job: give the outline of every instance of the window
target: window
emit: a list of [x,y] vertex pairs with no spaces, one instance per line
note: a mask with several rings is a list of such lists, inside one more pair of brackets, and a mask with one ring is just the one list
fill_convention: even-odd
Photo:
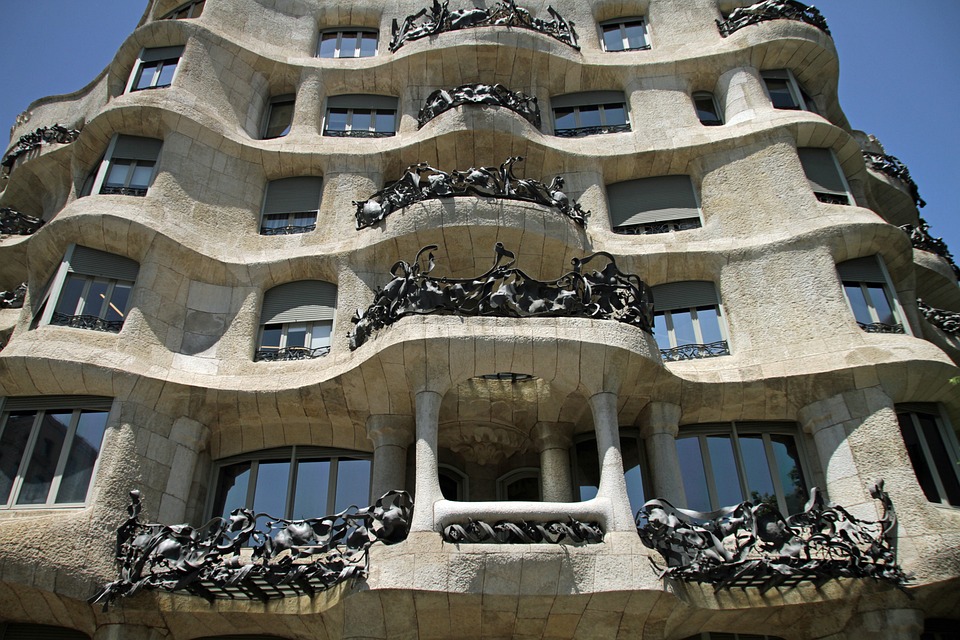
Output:
[[917,479],[927,499],[931,502],[960,507],[960,473],[957,462],[960,458],[960,450],[952,429],[944,421],[934,406],[909,406],[898,406],[897,415],[905,445]]
[[290,131],[292,123],[295,104],[295,96],[292,94],[288,94],[271,98],[268,103],[261,135],[262,139],[273,139],[286,136]]
[[613,233],[633,235],[655,234],[701,228],[699,204],[690,177],[685,175],[670,175],[626,181],[608,185],[607,192]]
[[305,280],[283,284],[268,290],[264,296],[258,347],[254,357],[254,361],[273,361],[311,359],[326,355],[330,351],[332,328],[336,307],[337,286],[326,282],[311,280]]
[[561,95],[551,99],[554,118],[554,135],[561,137],[577,137],[590,135],[626,132],[631,130],[625,96],[621,91],[599,91],[595,92]]
[[905,333],[898,302],[891,292],[885,270],[877,255],[847,261],[836,265],[843,287],[845,296],[859,326],[865,331],[871,333]]
[[179,46],[143,49],[135,65],[126,89],[126,93],[149,89],[155,89],[167,87],[172,84],[184,46]]
[[600,23],[601,39],[604,51],[610,52],[644,50],[650,49],[647,38],[645,19],[641,17],[634,18],[621,18]]
[[687,281],[654,286],[652,290],[654,305],[654,334],[664,362],[668,362],[725,355],[730,354],[720,302],[713,281]]
[[263,206],[260,231],[261,235],[285,235],[305,233],[316,229],[316,221],[322,195],[323,182],[321,177],[303,176],[270,181],[267,186]]
[[3,402],[0,417],[0,498],[0,508],[12,508],[81,506],[85,503],[98,458],[112,399],[86,396],[50,396],[30,398],[8,398]]
[[200,17],[202,13],[206,0],[196,0],[186,3],[163,16],[160,20],[167,20],[188,19]]
[[[131,292],[139,270],[139,263],[124,257],[73,244],[68,251],[41,302],[39,323],[117,333],[121,330],[129,307]],[[56,304],[50,304],[50,299],[56,299]]]
[[370,57],[376,55],[378,40],[377,30],[353,28],[345,28],[343,29],[332,30],[321,32],[317,55],[321,58],[351,58]]
[[497,479],[497,495],[499,501],[541,501],[540,472],[538,468],[527,467],[513,470]]
[[[576,440],[571,451],[575,500],[586,501],[595,498],[598,492],[600,480],[600,465],[598,447],[594,437],[584,437]],[[636,513],[648,499],[645,490],[647,472],[643,444],[639,437],[621,435],[620,442],[626,485],[632,512]]]
[[80,193],[81,197],[96,193],[104,195],[121,195],[142,197],[146,195],[155,175],[157,161],[162,147],[162,141],[157,139],[124,135],[115,135],[97,169],[86,181]]
[[762,71],[761,75],[773,105],[776,109],[797,110],[804,110],[819,114],[816,104],[813,100],[796,80],[790,70],[776,70]]
[[824,148],[798,148],[798,154],[806,176],[817,200],[823,203],[831,204],[850,205],[852,201],[850,191],[838,162],[832,150]]
[[438,478],[441,491],[443,498],[448,500],[463,501],[467,500],[469,495],[469,478],[459,470],[449,465],[443,464],[438,464]]
[[688,509],[707,512],[748,500],[754,504],[767,503],[785,515],[802,512],[808,497],[799,442],[795,435],[797,431],[792,425],[737,423],[680,428],[676,443]]
[[245,508],[277,518],[298,520],[335,514],[353,505],[361,507],[369,506],[372,467],[370,454],[308,446],[293,446],[257,452],[220,461],[211,515],[227,518],[234,509]]
[[698,119],[705,126],[718,126],[723,125],[723,119],[720,110],[713,94],[709,92],[696,92],[692,95]]
[[389,96],[369,95],[342,95],[329,97],[323,131],[323,136],[375,138],[388,137],[396,134],[397,99]]

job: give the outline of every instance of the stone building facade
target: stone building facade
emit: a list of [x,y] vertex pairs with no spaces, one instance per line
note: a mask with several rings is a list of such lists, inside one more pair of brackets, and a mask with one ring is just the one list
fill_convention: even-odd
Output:
[[[100,76],[77,93],[38,100],[14,125],[0,184],[0,414],[0,617],[4,637],[191,640],[215,636],[306,638],[903,638],[955,638],[960,627],[960,484],[957,447],[960,290],[949,250],[927,233],[910,173],[873,138],[851,128],[837,101],[838,57],[823,17],[795,2],[719,0],[565,0],[454,6],[417,0],[151,0],[139,25]],[[277,537],[234,546],[234,560],[204,556],[237,580],[198,579],[188,548],[212,529],[201,524],[243,508],[289,522],[365,506],[392,489],[412,494],[409,530],[327,583],[252,581],[262,548],[286,549]],[[777,583],[717,585],[666,561],[656,543],[685,524],[714,573],[737,564],[718,549],[759,537],[753,573]],[[142,521],[198,527],[161,530],[130,521],[122,546],[152,567],[125,567],[127,577],[174,571],[183,579],[91,604],[88,599],[117,578],[117,529],[127,521],[131,490],[139,491]],[[798,570],[798,515],[818,511],[819,559]],[[856,544],[864,555],[827,562],[827,553]],[[741,528],[732,541],[708,522]],[[890,542],[902,573],[878,550]],[[145,547],[158,531],[169,544]]]

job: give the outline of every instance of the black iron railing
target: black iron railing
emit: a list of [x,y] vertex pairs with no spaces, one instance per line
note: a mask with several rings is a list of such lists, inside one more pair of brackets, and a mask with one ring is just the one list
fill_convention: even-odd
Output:
[[918,186],[911,176],[908,168],[903,162],[894,156],[885,154],[864,151],[863,154],[865,160],[870,168],[890,176],[899,180],[907,187],[917,207],[921,208],[925,207],[925,201],[920,197]]
[[660,353],[664,362],[670,362],[730,355],[730,351],[727,341],[723,340],[705,344],[688,344],[666,349],[661,349]]
[[120,187],[104,185],[100,190],[100,194],[105,195],[118,195],[142,197],[146,196],[148,189],[145,187]]
[[312,359],[326,356],[330,351],[330,346],[324,346],[315,348],[295,347],[289,347],[281,349],[261,349],[256,351],[254,355],[254,361],[270,362],[285,361],[292,361]]
[[51,325],[63,326],[107,332],[116,333],[120,332],[123,326],[123,321],[109,321],[97,316],[89,315],[68,315],[57,312],[53,312],[50,322]]
[[554,133],[555,136],[568,138],[583,137],[595,135],[609,134],[627,132],[631,131],[630,123],[624,124],[596,126],[556,129]]
[[701,222],[697,219],[689,219],[658,223],[618,226],[613,229],[614,233],[625,235],[651,235],[702,228]]
[[868,333],[893,334],[903,334],[906,333],[902,324],[870,323],[858,322],[857,323],[862,330]]
[[831,35],[825,19],[817,8],[809,6],[795,0],[764,0],[748,7],[734,9],[724,21],[716,20],[721,36],[726,37],[742,28],[767,21],[776,20],[789,20],[800,21],[813,26],[827,34]]
[[33,235],[44,223],[43,219],[30,216],[9,207],[0,207],[0,234],[11,235]]
[[305,233],[313,231],[316,229],[316,223],[308,225],[288,225],[280,227],[261,227],[260,234],[267,236],[290,235]]
[[382,138],[395,136],[396,131],[380,131],[358,130],[346,130],[324,129],[323,136],[333,137],[356,138]]

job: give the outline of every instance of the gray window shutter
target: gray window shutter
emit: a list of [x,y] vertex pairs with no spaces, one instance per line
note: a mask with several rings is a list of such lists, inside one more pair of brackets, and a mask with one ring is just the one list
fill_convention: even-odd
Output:
[[766,70],[761,72],[761,78],[768,79],[789,80],[790,76],[789,72],[785,69],[779,69],[777,70]]
[[110,410],[113,401],[110,397],[88,396],[51,395],[47,396],[9,397],[3,400],[3,411],[40,410],[75,409]]
[[145,49],[141,55],[140,60],[146,63],[177,58],[181,57],[185,46],[171,46],[169,47],[151,48]]
[[715,285],[712,281],[684,281],[659,285],[652,287],[654,306],[655,312],[659,312],[696,307],[711,306],[720,304]]
[[135,261],[128,258],[78,245],[74,250],[68,266],[68,271],[90,276],[110,278],[121,280],[136,281],[140,265]]
[[700,217],[693,186],[688,175],[673,175],[647,178],[610,184],[607,189],[612,226],[617,227]]
[[278,179],[268,183],[263,210],[263,214],[292,213],[318,211],[321,199],[323,182],[321,177],[309,176]]
[[352,94],[348,95],[340,95],[328,97],[328,108],[370,109],[383,110],[391,110],[396,111],[398,102],[397,98],[389,96],[360,94]]
[[624,93],[620,91],[594,91],[592,92],[587,92],[568,94],[552,97],[550,101],[552,109],[561,108],[617,103],[625,104],[626,102]]
[[268,290],[264,296],[261,318],[261,324],[300,322],[323,320],[333,320],[336,308],[337,287],[330,283],[312,280],[305,280],[283,284]]
[[864,257],[846,261],[837,265],[837,269],[842,281],[846,281],[872,283],[886,284],[884,273],[879,263],[876,255],[872,255]]
[[816,192],[846,195],[846,190],[843,179],[839,174],[832,150],[823,148],[798,148],[798,154],[805,173],[812,189]]
[[162,145],[162,140],[144,137],[124,135],[120,135],[118,138],[113,150],[112,159],[142,160],[145,161],[156,161],[159,155]]

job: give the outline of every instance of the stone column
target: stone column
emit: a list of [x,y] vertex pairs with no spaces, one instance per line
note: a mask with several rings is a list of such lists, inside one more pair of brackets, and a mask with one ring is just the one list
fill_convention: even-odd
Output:
[[415,464],[415,504],[411,531],[434,531],[434,503],[442,498],[439,481],[437,452],[439,412],[442,399],[442,395],[434,391],[425,390],[417,393],[415,399],[416,423]]
[[724,114],[724,120],[727,124],[750,120],[755,118],[758,111],[762,112],[774,109],[765,90],[764,83],[757,70],[751,67],[739,67],[725,72],[718,80],[715,96]]
[[624,477],[622,454],[620,447],[617,405],[617,395],[611,392],[602,392],[594,395],[589,399],[595,426],[601,474],[598,492],[598,497],[609,499],[612,504],[612,521],[605,524],[607,531],[624,531],[635,532],[636,528],[632,515]]
[[295,99],[296,100],[290,134],[292,136],[315,136],[319,134],[323,115],[323,99],[321,98],[323,86],[320,75],[316,70],[305,70],[301,76]]
[[191,491],[196,468],[201,454],[206,452],[210,436],[210,429],[199,422],[182,416],[174,422],[169,437],[171,452],[169,476],[161,499],[157,517],[160,522],[175,523],[185,521],[188,502],[194,500]]
[[413,442],[413,419],[409,416],[379,414],[369,416],[366,423],[368,436],[374,443],[373,478],[370,498],[375,500],[391,490],[400,490],[405,489],[407,447]]
[[573,427],[572,423],[554,422],[537,422],[533,432],[533,438],[540,455],[542,500],[546,502],[571,502],[573,493],[571,471],[569,461],[569,450],[572,443],[571,435]]
[[676,445],[681,409],[678,405],[664,402],[651,402],[642,411],[640,416],[641,424],[640,431],[644,442],[652,476],[653,492],[648,498],[662,498],[677,506],[686,506],[686,500]]

